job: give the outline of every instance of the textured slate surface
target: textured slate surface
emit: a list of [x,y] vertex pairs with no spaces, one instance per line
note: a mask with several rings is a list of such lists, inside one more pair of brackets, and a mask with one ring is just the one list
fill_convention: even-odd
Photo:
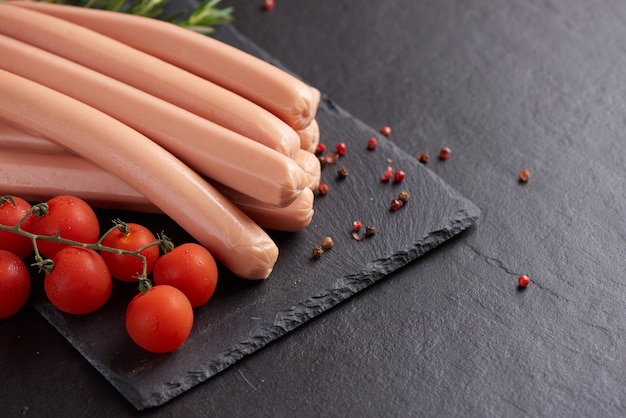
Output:
[[[30,417],[81,416],[376,417],[388,416],[461,417],[622,417],[626,415],[626,306],[625,302],[626,240],[626,157],[624,137],[626,106],[626,25],[626,4],[620,0],[595,1],[583,0],[385,0],[284,0],[270,13],[264,13],[255,0],[223,0],[236,7],[236,28],[295,72],[329,94],[350,113],[370,126],[392,125],[394,143],[412,156],[420,151],[436,152],[444,143],[453,149],[451,160],[427,167],[481,208],[482,215],[472,228],[300,327],[163,406],[139,413],[32,308],[12,320],[0,322],[0,374],[3,379],[0,401],[9,416],[19,416],[25,409]],[[524,272],[534,280],[525,291],[517,291],[516,278]],[[517,172],[525,167],[533,173],[528,185],[517,184]]]
[[[334,164],[323,167],[323,180],[330,185],[330,193],[316,200],[314,219],[310,227],[298,233],[273,233],[281,254],[271,278],[263,282],[249,282],[235,278],[222,268],[218,289],[208,305],[196,310],[195,324],[190,338],[180,350],[167,355],[152,355],[135,346],[125,332],[123,318],[126,305],[135,292],[133,284],[116,283],[113,298],[103,309],[91,315],[80,317],[62,314],[47,302],[40,286],[34,286],[34,306],[84,357],[138,409],[161,405],[191,388],[381,279],[471,226],[480,215],[479,209],[447,185],[413,157],[405,153],[375,130],[355,118],[325,96],[317,116],[323,141],[331,150],[339,140],[348,144],[348,153]],[[100,211],[100,217],[105,222],[118,217],[127,221],[140,222],[158,231],[163,229],[177,242],[182,243],[188,237],[166,218],[161,216]],[[226,41],[255,53],[264,54],[231,26],[221,31],[219,36]],[[374,237],[358,241],[351,236],[352,221],[357,219],[378,229]],[[311,259],[311,249],[327,235],[333,238],[336,246],[317,260]],[[388,165],[406,171],[405,181],[382,183],[379,176]],[[390,203],[402,189],[411,193],[411,200],[398,212],[390,212]],[[380,145],[376,150],[366,150],[366,140],[373,136],[379,137]],[[349,169],[348,178],[339,179],[336,172],[341,166]]]

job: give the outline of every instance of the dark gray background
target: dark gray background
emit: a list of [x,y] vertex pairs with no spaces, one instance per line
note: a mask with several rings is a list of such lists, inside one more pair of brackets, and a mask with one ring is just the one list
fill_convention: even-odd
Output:
[[[622,416],[626,414],[625,294],[626,234],[624,129],[626,124],[626,5],[619,1],[389,0],[279,0],[271,13],[262,12],[260,0],[223,1],[235,6],[236,27],[298,75],[324,92],[347,111],[373,127],[392,125],[394,142],[411,155],[426,150],[433,158],[443,144],[452,148],[452,158],[443,164],[434,158],[427,166],[482,209],[482,216],[469,231],[169,403],[140,415],[169,416]],[[0,335],[19,335],[0,349],[0,363],[10,371],[2,373],[1,403],[8,416],[120,416],[136,414],[132,406],[36,313],[26,309],[17,320],[0,322]],[[518,292],[516,278],[523,272],[534,280],[526,290]],[[533,174],[528,184],[518,184],[517,173],[527,167]]]

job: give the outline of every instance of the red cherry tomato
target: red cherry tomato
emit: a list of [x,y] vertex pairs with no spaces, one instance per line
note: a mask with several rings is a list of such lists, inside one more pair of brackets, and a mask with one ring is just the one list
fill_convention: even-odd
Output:
[[190,334],[193,324],[193,309],[187,297],[180,291],[172,286],[164,285],[155,285],[145,293],[140,293],[133,298],[127,307],[125,321],[128,334],[137,345],[148,351],[156,353],[165,353],[173,351],[180,347],[187,339]]
[[[73,196],[61,195],[51,198],[46,202],[49,208],[48,212],[44,215],[40,216],[35,216],[32,223],[23,229],[38,235],[51,236],[58,234],[63,238],[89,244],[97,242],[100,237],[100,230],[97,217],[92,208],[83,200]],[[38,240],[37,245],[40,253],[45,256],[50,258],[61,249],[67,247],[67,245],[43,240]]]
[[27,267],[20,257],[8,251],[0,250],[0,319],[8,318],[16,314],[25,304],[28,298],[30,291],[30,275]]
[[112,291],[112,278],[107,266],[101,256],[95,250],[74,246],[68,246],[57,252],[52,258],[54,266],[51,272],[45,276],[44,283],[45,293],[52,304],[61,311],[72,314],[86,314],[96,311],[106,303]]
[[[14,226],[27,214],[31,206],[28,202],[21,198],[13,196],[11,201],[6,197],[0,198],[0,224],[8,226]],[[0,250],[4,250],[12,252],[21,258],[27,257],[33,250],[33,245],[30,238],[22,236],[12,232],[6,231],[0,231]],[[26,229],[31,224],[34,218],[33,216],[29,216],[21,226]]]
[[[157,240],[154,234],[144,226],[133,223],[128,223],[119,226],[111,231],[103,238],[102,243],[105,246],[130,251],[134,251],[153,243]],[[101,255],[105,261],[111,272],[112,276],[122,281],[131,282],[137,281],[137,276],[141,274],[143,270],[143,260],[139,257],[128,255],[122,255],[107,251],[100,251]],[[151,273],[155,263],[159,257],[159,245],[154,245],[140,252],[146,259],[147,274]]]
[[186,243],[176,247],[171,251],[163,255],[157,260],[153,272],[154,283],[158,285],[170,285],[182,291],[187,297],[194,308],[204,305],[212,296],[217,286],[218,272],[216,263],[210,252],[202,246],[195,243]]

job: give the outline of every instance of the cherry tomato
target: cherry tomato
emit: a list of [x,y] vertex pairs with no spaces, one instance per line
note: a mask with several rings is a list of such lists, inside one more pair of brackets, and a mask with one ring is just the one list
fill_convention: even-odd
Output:
[[[49,208],[48,212],[41,216],[35,216],[32,223],[23,229],[38,235],[53,236],[58,233],[61,237],[83,243],[96,243],[100,237],[100,230],[98,220],[96,215],[92,208],[83,200],[77,197],[65,195],[61,195],[51,198],[46,202]],[[49,241],[38,240],[37,245],[40,253],[45,256],[50,258],[61,249],[68,245]]]
[[176,247],[171,251],[161,256],[156,262],[153,273],[154,283],[158,285],[170,285],[182,291],[187,297],[194,308],[204,305],[212,296],[217,286],[218,272],[216,263],[210,252],[201,245],[194,243],[186,243]]
[[[123,224],[109,232],[101,241],[104,246],[125,250],[134,251],[153,243],[157,240],[153,233],[142,225],[131,223]],[[122,281],[131,282],[137,281],[137,276],[141,274],[143,269],[143,262],[141,258],[130,255],[122,255],[107,251],[100,251],[101,255],[105,261],[111,272],[112,276]],[[154,245],[140,252],[146,259],[147,274],[151,273],[155,263],[159,257],[159,245]]]
[[193,309],[187,297],[180,291],[172,286],[164,285],[155,285],[145,293],[140,293],[133,298],[127,307],[125,321],[128,334],[137,345],[148,351],[156,353],[165,353],[173,351],[180,347],[187,340],[193,325]]
[[45,276],[44,283],[45,293],[52,304],[61,311],[72,314],[86,314],[96,311],[106,303],[112,291],[112,277],[106,264],[100,255],[94,250],[76,246],[68,246],[57,252],[52,258],[54,266],[51,272]]
[[27,267],[20,257],[10,252],[4,250],[0,250],[0,319],[7,318],[16,314],[25,304],[28,298],[30,291],[30,275]]
[[[6,197],[0,199],[0,224],[10,226],[16,225],[28,212],[31,206],[28,202],[21,198],[13,196],[13,203]],[[7,231],[0,231],[0,250],[4,250],[12,252],[21,258],[27,257],[33,250],[33,245],[30,238]],[[29,216],[22,225],[22,228],[27,228],[33,222],[34,216]]]

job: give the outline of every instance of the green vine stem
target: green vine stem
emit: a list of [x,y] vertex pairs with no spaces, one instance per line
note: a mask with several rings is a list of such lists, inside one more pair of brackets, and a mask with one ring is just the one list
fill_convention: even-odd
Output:
[[[32,233],[23,229],[22,226],[28,217],[32,215],[40,217],[45,215],[48,211],[48,205],[45,203],[39,203],[32,206],[26,214],[13,226],[4,225],[0,224],[0,230],[7,231],[29,238],[33,245],[35,261],[31,266],[38,267],[39,271],[47,274],[51,272],[54,267],[54,262],[50,259],[44,259],[38,250],[37,241],[48,241],[100,251],[105,251],[114,253],[120,255],[125,255],[137,257],[142,260],[143,269],[141,274],[137,277],[139,281],[139,290],[145,293],[150,289],[151,285],[147,277],[147,261],[145,256],[141,252],[150,247],[157,245],[166,252],[171,250],[174,246],[172,242],[166,235],[162,233],[158,235],[157,239],[153,242],[133,251],[120,249],[103,245],[102,242],[107,235],[116,229],[120,229],[123,233],[128,230],[127,224],[118,219],[113,221],[114,225],[102,235],[100,239],[95,243],[86,243],[61,237],[58,233],[51,236]],[[15,202],[8,196],[0,197],[0,204],[8,201],[15,205]]]

